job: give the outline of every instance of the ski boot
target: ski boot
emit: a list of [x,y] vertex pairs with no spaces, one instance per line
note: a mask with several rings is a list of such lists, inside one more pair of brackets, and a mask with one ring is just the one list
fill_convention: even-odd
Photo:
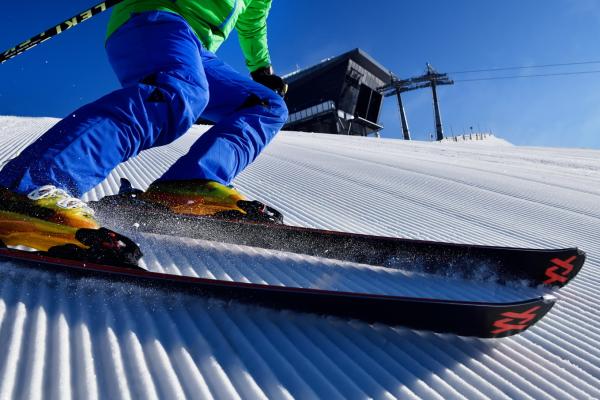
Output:
[[214,181],[204,180],[189,180],[185,181],[161,181],[151,184],[146,192],[139,193],[139,199],[145,202],[162,205],[174,213],[231,220],[259,222],[266,223],[283,223],[283,217],[280,212],[257,201],[249,201],[233,188]]
[[17,194],[5,188],[0,188],[0,244],[7,246],[25,246],[50,256],[113,265],[137,267],[137,262],[142,255],[137,245],[127,238],[100,226],[94,216],[94,212],[83,201],[72,197],[66,192],[53,186],[48,185],[38,188],[27,195]]

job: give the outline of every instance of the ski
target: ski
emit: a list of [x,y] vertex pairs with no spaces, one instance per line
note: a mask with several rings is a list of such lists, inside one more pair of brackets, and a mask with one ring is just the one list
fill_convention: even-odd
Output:
[[171,235],[249,246],[385,267],[403,269],[467,279],[495,280],[500,283],[511,281],[526,281],[532,286],[542,285],[562,287],[575,277],[585,262],[585,253],[577,248],[553,249],[530,249],[449,243],[378,236],[316,229],[279,224],[238,221],[175,214],[166,209],[135,200],[135,196],[125,194],[105,197],[101,201],[88,203],[96,211],[99,218],[111,221],[118,219],[118,229],[129,229],[133,227],[142,232]]
[[509,336],[523,332],[542,318],[553,306],[555,298],[551,296],[539,297],[518,302],[498,303],[445,300],[323,290],[309,288],[289,287],[208,279],[195,277],[152,272],[144,269],[100,264],[54,257],[37,252],[31,252],[9,248],[0,248],[0,258],[53,271],[60,271],[71,275],[90,276],[104,279],[124,281],[168,290],[179,289],[199,294],[241,301],[271,308],[360,320],[370,323],[380,323],[396,326],[402,326],[414,329],[484,338],[497,338]]

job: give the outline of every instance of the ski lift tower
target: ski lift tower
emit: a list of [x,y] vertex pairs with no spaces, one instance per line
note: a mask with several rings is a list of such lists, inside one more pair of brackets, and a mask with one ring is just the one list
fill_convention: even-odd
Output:
[[377,89],[386,97],[395,96],[397,97],[403,132],[404,140],[410,140],[410,135],[406,115],[401,97],[401,93],[424,88],[431,87],[432,91],[435,118],[436,138],[438,141],[444,138],[441,116],[437,91],[437,86],[454,84],[454,81],[450,80],[447,74],[439,73],[427,62],[427,69],[424,75],[408,79],[400,80],[393,75],[390,83]]

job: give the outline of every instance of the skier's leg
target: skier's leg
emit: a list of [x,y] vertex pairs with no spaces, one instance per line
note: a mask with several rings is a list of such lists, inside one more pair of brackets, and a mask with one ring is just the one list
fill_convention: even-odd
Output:
[[203,50],[202,59],[211,94],[209,103],[202,116],[217,123],[198,139],[186,155],[181,158],[161,177],[160,181],[205,179],[227,185],[249,164],[258,156],[287,120],[287,110],[284,100],[272,90],[239,73],[216,57],[213,53]]
[[76,111],[58,123],[8,164],[0,172],[0,187],[5,187],[15,192],[25,194],[41,186],[50,184],[68,191],[78,196],[90,189],[103,180],[117,164],[150,147],[168,143],[186,132],[201,113],[208,101],[207,83],[202,66],[200,42],[184,20],[175,14],[163,12],[150,12],[135,16],[110,37],[107,43],[107,50],[111,63],[124,87]]

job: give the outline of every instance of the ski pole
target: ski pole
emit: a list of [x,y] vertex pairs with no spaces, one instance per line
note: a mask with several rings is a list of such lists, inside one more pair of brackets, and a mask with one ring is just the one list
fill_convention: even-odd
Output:
[[11,48],[5,51],[0,54],[0,64],[2,64],[8,60],[63,32],[94,16],[103,12],[124,0],[106,0],[60,23]]

